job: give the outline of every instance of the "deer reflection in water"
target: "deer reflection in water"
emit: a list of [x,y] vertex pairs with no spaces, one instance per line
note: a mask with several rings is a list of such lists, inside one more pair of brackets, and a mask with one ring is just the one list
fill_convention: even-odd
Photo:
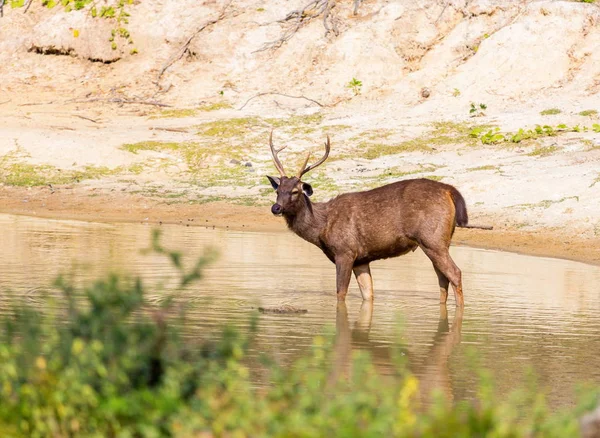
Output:
[[[359,349],[369,351],[375,366],[381,374],[390,375],[394,373],[391,356],[392,352],[389,343],[373,341],[369,337],[373,316],[373,301],[363,301],[359,311],[358,317],[351,330],[350,326],[348,312],[345,302],[338,302],[336,316],[336,337],[334,347],[334,361],[330,382],[350,375],[352,360],[352,351]],[[409,363],[409,369],[420,378],[420,397],[423,402],[427,402],[434,390],[440,391],[450,400],[454,400],[454,392],[452,379],[449,368],[449,359],[454,349],[461,341],[463,314],[463,309],[457,307],[451,327],[449,323],[447,307],[440,304],[440,313],[437,329],[431,346],[424,360],[416,364]]]

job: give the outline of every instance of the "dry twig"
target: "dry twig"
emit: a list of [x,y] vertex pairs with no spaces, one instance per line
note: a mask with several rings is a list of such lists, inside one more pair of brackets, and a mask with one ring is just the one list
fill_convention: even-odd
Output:
[[23,12],[24,14],[27,13],[33,1],[34,0],[28,0],[28,3],[27,3],[25,8]]
[[90,121],[94,123],[99,123],[98,121],[91,118],[90,118],[83,116],[75,114],[74,116],[82,119]]
[[319,106],[321,107],[325,106],[319,102],[315,100],[302,95],[298,96],[296,96],[275,92],[263,92],[255,95],[249,98],[238,110],[242,110],[250,101],[258,97],[264,96],[267,95],[277,95],[290,98],[299,99],[304,99],[314,103]]

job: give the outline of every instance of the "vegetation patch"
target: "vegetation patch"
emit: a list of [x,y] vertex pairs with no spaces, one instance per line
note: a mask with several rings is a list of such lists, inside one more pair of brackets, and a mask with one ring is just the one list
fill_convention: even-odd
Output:
[[547,109],[540,112],[540,115],[544,116],[549,115],[556,115],[562,113],[562,112],[560,109],[556,108],[549,108],[551,109]]
[[547,209],[553,205],[561,203],[571,199],[573,199],[579,202],[579,196],[571,196],[569,197],[564,197],[560,199],[556,200],[543,200],[537,203],[530,203],[513,205],[512,208],[525,209],[529,209],[540,208]]
[[85,166],[81,169],[65,170],[49,165],[40,165],[27,163],[23,160],[27,157],[19,150],[10,153],[0,158],[0,183],[11,186],[28,187],[43,186],[51,184],[56,185],[67,184],[92,179],[96,179],[119,174],[128,170],[121,166],[111,169],[104,166]]
[[[398,143],[382,143],[381,138],[385,139],[391,136],[394,132],[389,130],[371,131],[361,134],[361,140],[357,147],[362,157],[368,159],[374,159],[383,156],[417,151],[430,152],[439,147],[456,144],[464,144],[471,145],[476,143],[477,139],[469,135],[475,127],[464,123],[446,122],[436,122],[431,124],[433,130],[419,137]],[[346,157],[350,157],[349,153]]]
[[560,124],[555,126],[547,125],[537,125],[532,129],[527,129],[521,128],[515,133],[502,133],[498,127],[489,129],[486,127],[477,127],[472,129],[469,134],[472,138],[479,139],[482,144],[519,143],[523,141],[558,135],[562,133],[573,132],[587,132],[591,130],[595,132],[600,132],[600,125],[595,124],[591,127],[576,125],[570,127],[565,124]]
[[215,111],[223,109],[228,109],[232,108],[230,104],[226,102],[216,102],[214,103],[207,103],[195,108],[164,109],[157,114],[151,116],[150,119],[169,118],[181,118],[192,117],[197,115],[202,112],[208,112]]
[[597,117],[598,115],[598,111],[594,109],[589,109],[591,110],[585,110],[580,112],[579,115],[582,116],[593,117]]
[[558,147],[553,145],[549,145],[551,146],[545,146],[537,147],[532,151],[527,154],[528,156],[541,157],[549,156],[558,150]]
[[467,169],[468,172],[481,171],[499,171],[500,169],[500,167],[496,165],[482,165],[484,166],[472,167]]

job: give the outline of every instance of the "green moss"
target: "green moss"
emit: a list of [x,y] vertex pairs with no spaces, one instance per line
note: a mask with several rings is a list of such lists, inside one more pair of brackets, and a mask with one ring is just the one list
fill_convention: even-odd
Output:
[[133,174],[138,175],[142,173],[145,167],[143,164],[139,163],[135,163],[131,165],[130,165],[127,169],[128,172]]
[[237,118],[212,121],[198,126],[198,131],[197,133],[199,136],[225,138],[241,137],[247,133],[252,128],[263,125],[261,119],[256,117],[248,117],[244,118]]
[[203,105],[198,108],[199,111],[206,112],[215,111],[223,109],[231,109],[232,107],[229,103],[225,102],[215,102],[217,103],[205,104]]
[[595,117],[598,115],[598,111],[594,109],[589,109],[591,110],[585,110],[580,112],[579,115],[582,116]]
[[569,197],[564,197],[558,200],[543,200],[537,203],[533,203],[519,204],[512,206],[513,208],[526,209],[540,208],[547,209],[553,205],[558,204],[571,199],[575,199],[579,203],[579,196],[571,196]]
[[546,109],[540,112],[540,115],[544,116],[549,115],[556,115],[562,113],[562,112],[560,109],[556,108],[548,108],[550,109]]
[[165,142],[153,141],[147,141],[130,144],[123,144],[120,149],[136,154],[140,151],[178,151],[190,144],[188,143]]
[[527,154],[528,156],[541,157],[549,156],[558,150],[557,146],[552,145],[550,146],[543,146],[535,148],[535,149]]
[[[386,130],[367,131],[350,140],[359,140],[357,147],[360,156],[369,159],[378,158],[385,155],[390,155],[417,151],[430,152],[436,147],[457,144],[462,144],[473,145],[477,143],[477,136],[472,136],[471,134],[474,127],[466,123],[457,123],[449,121],[431,123],[432,130],[425,134],[416,138],[397,143],[384,143],[380,139],[386,139],[392,135],[394,131]],[[346,154],[345,159],[357,155],[355,154]]]
[[484,165],[482,166],[475,167],[469,168],[467,170],[468,172],[479,171],[495,170],[499,170],[500,169],[499,166],[489,165]]
[[426,175],[428,176],[424,176],[424,178],[439,182],[439,181],[443,180],[444,176],[434,175]]
[[226,102],[217,102],[213,103],[207,103],[195,108],[187,108],[163,109],[157,114],[151,116],[150,119],[169,118],[180,118],[191,117],[195,116],[200,112],[206,112],[215,111],[223,109],[227,109],[232,108],[230,104]]
[[51,184],[58,185],[92,179],[97,179],[118,174],[124,170],[121,166],[113,169],[103,166],[85,166],[83,170],[63,170],[50,165],[37,165],[21,162],[7,162],[1,159],[2,163],[0,174],[0,181],[4,184],[12,186],[27,187],[43,186]]

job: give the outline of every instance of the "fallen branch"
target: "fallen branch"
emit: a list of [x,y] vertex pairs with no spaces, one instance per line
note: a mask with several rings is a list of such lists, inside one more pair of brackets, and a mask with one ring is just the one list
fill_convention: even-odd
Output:
[[317,101],[313,99],[306,97],[302,95],[298,96],[289,95],[281,93],[275,92],[263,92],[255,95],[249,98],[238,110],[242,110],[250,101],[258,97],[264,96],[267,95],[277,95],[290,98],[299,99],[304,99],[314,103],[322,108],[324,105]]
[[11,99],[5,101],[1,102],[0,101],[0,105],[5,104],[11,102]]
[[25,14],[27,13],[33,1],[34,0],[28,0],[28,3],[27,3],[25,8],[23,12]]
[[192,34],[179,49],[167,62],[161,69],[157,77],[156,83],[158,84],[160,80],[168,68],[181,59],[186,52],[193,39],[200,33],[207,28],[215,24],[225,18],[225,12],[232,2],[231,0],[222,10],[218,17],[214,19],[208,21],[203,24],[198,28]]
[[493,226],[483,225],[476,225],[466,224],[468,225],[458,226],[460,228],[474,229],[489,230],[493,230]]
[[98,121],[87,117],[75,114],[74,116],[82,119],[90,121],[94,123],[99,123]]
[[94,98],[90,99],[73,99],[65,101],[65,103],[77,103],[100,102],[112,103],[127,104],[131,104],[148,105],[162,107],[171,107],[171,105],[166,104],[154,101],[133,100],[129,99],[117,98]]
[[35,102],[20,104],[17,105],[19,106],[30,106],[45,105],[49,105],[54,103],[54,101],[50,101],[46,102]]
[[155,127],[151,127],[148,129],[152,130],[156,130],[172,132],[183,133],[188,133],[190,132],[186,129],[182,128],[173,128]]

